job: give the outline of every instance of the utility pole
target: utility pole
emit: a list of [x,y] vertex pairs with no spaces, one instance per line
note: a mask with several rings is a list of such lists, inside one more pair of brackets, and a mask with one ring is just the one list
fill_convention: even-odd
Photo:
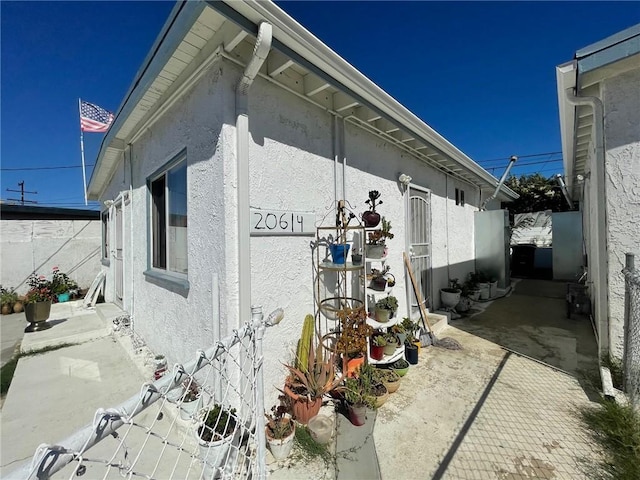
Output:
[[24,190],[24,186],[25,182],[23,181],[18,183],[20,190],[5,189],[10,192],[12,192],[21,193],[21,197],[20,200],[16,199],[9,198],[6,200],[13,201],[20,201],[22,206],[26,203],[31,203],[35,204],[39,203],[37,201],[25,200],[24,195],[25,193],[32,194],[36,194],[39,192],[35,191],[26,191]]

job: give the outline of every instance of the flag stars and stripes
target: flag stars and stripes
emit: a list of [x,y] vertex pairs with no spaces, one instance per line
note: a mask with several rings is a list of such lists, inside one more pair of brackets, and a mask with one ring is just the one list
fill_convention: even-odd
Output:
[[86,132],[100,133],[107,131],[114,118],[113,114],[102,108],[94,104],[88,102],[82,101],[80,108],[80,115],[81,131]]

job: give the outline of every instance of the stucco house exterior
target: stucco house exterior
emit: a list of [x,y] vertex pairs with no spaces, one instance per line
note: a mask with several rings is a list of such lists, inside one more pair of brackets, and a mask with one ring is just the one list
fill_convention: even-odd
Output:
[[588,282],[601,353],[611,352],[619,357],[623,349],[624,297],[624,278],[621,272],[627,252],[639,253],[638,232],[640,224],[640,64],[640,24],[577,51],[573,60],[557,67],[557,85],[565,176],[566,182],[573,199],[579,201],[583,219],[584,251],[588,273]]
[[[447,285],[448,278],[461,278],[474,269],[474,214],[497,187],[496,179],[349,64],[270,1],[178,2],[122,103],[103,142],[88,189],[89,198],[103,202],[109,219],[110,254],[102,260],[107,276],[105,297],[132,313],[135,328],[153,350],[164,353],[173,361],[190,358],[195,350],[220,338],[250,318],[250,305],[262,305],[267,313],[278,306],[285,309],[285,320],[269,332],[265,340],[267,385],[278,385],[284,377],[281,362],[287,360],[300,334],[304,316],[315,311],[311,244],[316,237],[316,226],[333,224],[337,201],[344,198],[356,213],[364,211],[369,190],[380,190],[384,204],[377,210],[391,222],[395,238],[388,243],[388,262],[395,276],[401,316],[406,315],[408,302],[402,252],[412,250],[424,258],[421,278],[431,278],[425,288],[434,308],[439,305],[438,289]],[[503,186],[497,201],[518,198],[514,192]],[[274,211],[279,223],[267,228],[260,221]],[[415,243],[418,229],[422,242]]]

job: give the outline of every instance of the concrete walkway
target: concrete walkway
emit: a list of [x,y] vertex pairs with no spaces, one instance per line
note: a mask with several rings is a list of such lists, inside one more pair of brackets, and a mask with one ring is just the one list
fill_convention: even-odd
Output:
[[[418,365],[410,369],[399,390],[378,412],[378,420],[374,429],[374,439],[383,480],[412,478],[457,479],[594,479],[593,471],[598,455],[576,416],[576,407],[591,404],[578,371],[596,365],[590,346],[594,341],[589,324],[568,323],[564,316],[564,296],[557,298],[558,291],[565,286],[543,281],[538,287],[521,281],[512,295],[493,302],[482,312],[468,319],[455,321],[439,337],[448,336],[459,341],[465,349],[456,351],[432,347],[423,352]],[[495,340],[502,340],[513,350],[519,348],[531,356],[537,355],[550,363],[555,363],[572,371],[572,375],[501,347]]]

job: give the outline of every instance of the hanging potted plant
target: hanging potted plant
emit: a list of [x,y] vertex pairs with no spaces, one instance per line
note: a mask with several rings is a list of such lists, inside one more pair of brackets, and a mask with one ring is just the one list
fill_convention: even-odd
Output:
[[[236,409],[223,406],[215,402],[195,431],[199,447],[200,458],[204,461],[205,465],[205,478],[212,478],[221,472],[227,462],[232,440],[236,431],[237,420],[236,413]],[[206,475],[211,469],[213,469],[212,475]]]
[[366,256],[371,259],[381,259],[384,255],[386,246],[385,239],[393,239],[395,235],[390,232],[391,228],[391,223],[384,217],[382,217],[382,224],[381,229],[368,232],[368,237],[366,247]]
[[288,457],[293,446],[293,442],[295,435],[295,425],[289,414],[286,406],[281,404],[277,406],[275,404],[271,409],[271,413],[264,413],[267,419],[265,428],[267,443],[272,454],[277,461],[281,461]]
[[374,228],[379,224],[380,220],[380,214],[376,212],[376,207],[383,203],[380,199],[381,194],[375,190],[370,190],[369,193],[369,198],[364,202],[369,206],[369,210],[363,212],[361,216],[363,223],[366,228]]
[[52,326],[45,321],[49,318],[53,298],[53,294],[51,290],[51,282],[47,281],[44,275],[37,276],[34,272],[29,277],[27,281],[30,288],[25,297],[25,315],[26,319],[30,324],[25,330],[25,332],[32,332],[47,329]]
[[188,420],[197,417],[196,413],[199,409],[201,404],[201,393],[200,388],[195,379],[188,379],[183,382],[184,393],[182,397],[182,401],[180,405],[180,415],[183,420]]

